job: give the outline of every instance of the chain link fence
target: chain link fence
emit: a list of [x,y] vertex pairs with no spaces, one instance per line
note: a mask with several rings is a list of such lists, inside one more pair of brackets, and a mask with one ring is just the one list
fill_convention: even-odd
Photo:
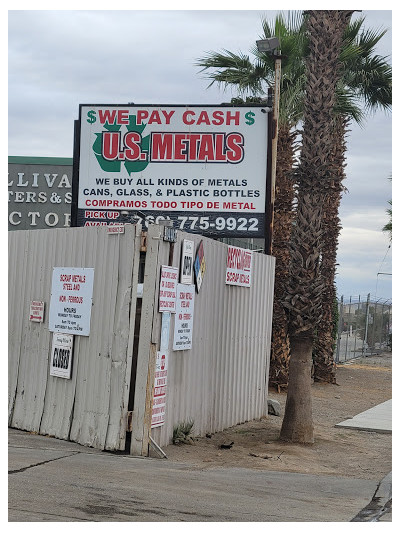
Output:
[[359,357],[382,353],[385,351],[391,351],[392,347],[392,303],[390,298],[386,300],[382,299],[371,300],[370,293],[366,298],[360,296],[346,300],[342,296],[338,304],[338,310],[339,314],[338,323],[338,329],[336,349],[336,363],[342,362]]

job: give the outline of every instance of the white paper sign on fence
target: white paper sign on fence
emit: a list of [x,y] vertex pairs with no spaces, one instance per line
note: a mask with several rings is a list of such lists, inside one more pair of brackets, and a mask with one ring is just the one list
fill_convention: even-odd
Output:
[[165,421],[166,395],[168,362],[168,352],[164,351],[158,351],[157,355],[155,373],[154,389],[151,426],[153,428],[158,427],[163,425]]
[[176,290],[178,278],[178,268],[176,267],[166,266],[164,264],[161,268],[160,286],[159,295],[159,312],[169,312],[174,313],[176,310]]
[[194,241],[184,239],[182,243],[181,271],[180,276],[180,283],[187,284],[192,284],[193,268],[194,246]]
[[232,246],[228,246],[226,274],[225,284],[247,287],[251,287],[251,281],[252,261],[253,255],[251,250],[249,250]]
[[71,334],[76,335],[89,336],[93,289],[94,275],[94,268],[55,267],[53,271],[49,317],[49,330],[55,332]]
[[194,310],[195,288],[193,284],[191,285],[177,284],[177,308],[175,318],[173,346],[173,350],[187,350],[192,348],[193,318]]
[[72,359],[73,341],[73,335],[60,333],[54,333],[53,336],[52,347],[50,361],[50,375],[67,379],[71,378]]

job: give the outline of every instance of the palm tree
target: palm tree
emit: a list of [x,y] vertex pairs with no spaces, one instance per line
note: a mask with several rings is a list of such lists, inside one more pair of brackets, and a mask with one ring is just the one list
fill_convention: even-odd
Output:
[[322,291],[325,283],[321,273],[321,255],[324,232],[323,223],[323,207],[330,194],[330,183],[336,179],[337,171],[333,164],[331,155],[335,145],[333,123],[337,84],[340,78],[339,59],[345,29],[353,11],[324,10],[307,12],[307,29],[310,51],[306,59],[306,86],[304,104],[304,126],[300,161],[296,172],[298,184],[296,222],[293,228],[290,249],[289,281],[287,285],[287,296],[282,300],[289,315],[289,329],[291,353],[289,368],[289,379],[285,412],[280,435],[281,440],[310,444],[314,442],[312,415],[311,380],[312,351],[315,333],[322,319]]
[[[278,388],[287,386],[289,361],[289,344],[286,313],[280,301],[288,277],[289,247],[290,236],[294,215],[294,183],[292,177],[292,171],[298,146],[296,141],[297,133],[295,129],[302,115],[305,76],[303,59],[306,54],[306,45],[303,17],[299,11],[288,15],[287,20],[280,14],[271,25],[266,19],[262,20],[263,33],[259,38],[266,39],[276,35],[279,39],[282,57],[282,69],[280,99],[279,132],[278,139],[275,202],[274,209],[273,252],[276,259],[275,281],[270,370],[270,383]],[[210,86],[216,82],[223,87],[234,86],[240,96],[250,95],[257,96],[265,94],[267,87],[272,87],[274,83],[275,65],[273,57],[266,53],[260,53],[255,45],[251,50],[255,58],[255,63],[248,56],[240,53],[235,54],[226,50],[222,53],[210,52],[204,57],[198,60],[197,64],[203,71],[207,70],[207,78],[212,79]]]
[[[333,326],[332,309],[336,302],[334,280],[335,275],[337,242],[340,229],[338,209],[343,188],[346,143],[345,137],[349,129],[350,118],[361,125],[364,117],[360,103],[369,111],[379,107],[388,108],[391,101],[391,69],[385,58],[373,55],[374,47],[385,33],[362,29],[365,18],[361,18],[347,26],[343,39],[340,60],[347,65],[337,86],[335,110],[336,145],[331,155],[337,167],[337,179],[331,182],[331,197],[327,199],[324,211],[324,232],[321,270],[326,283],[323,306],[324,318],[320,327],[314,349],[314,378],[320,381],[335,382],[335,365],[333,357]],[[279,388],[287,386],[289,355],[289,342],[287,332],[287,318],[280,300],[288,277],[289,250],[288,246],[293,219],[294,181],[291,172],[295,158],[297,133],[295,128],[302,115],[302,104],[305,83],[304,58],[308,52],[303,21],[298,14],[291,14],[286,23],[280,14],[272,27],[267,21],[263,21],[263,37],[279,36],[284,57],[282,65],[282,79],[278,143],[273,252],[276,258],[276,269],[270,373],[270,383]],[[248,56],[241,54],[211,52],[197,64],[205,70],[212,70],[207,77],[212,80],[211,85],[216,82],[225,87],[232,85],[236,87],[239,94],[263,94],[265,84],[269,86],[273,85],[274,65],[271,56],[259,53],[254,46],[255,63],[251,62]]]
[[[382,229],[383,232],[388,232],[390,241],[392,241],[392,207],[386,211],[390,218],[389,222],[386,224],[385,225]],[[391,200],[387,202],[392,206],[392,202]]]
[[345,66],[342,70],[341,78],[337,91],[337,102],[335,108],[335,119],[334,123],[336,144],[332,153],[332,159],[337,168],[337,178],[331,181],[331,193],[325,205],[323,223],[324,231],[321,270],[325,283],[323,297],[325,304],[323,308],[323,318],[319,327],[314,348],[313,360],[314,366],[314,380],[335,383],[336,379],[336,368],[334,358],[334,308],[336,304],[335,280],[338,239],[341,227],[338,213],[343,187],[342,182],[345,177],[345,158],[346,144],[345,139],[351,119],[361,125],[366,114],[380,108],[386,110],[391,107],[392,93],[392,72],[386,58],[374,54],[374,49],[387,30],[377,31],[363,28],[366,17],[362,17],[348,25],[344,34],[340,58]]

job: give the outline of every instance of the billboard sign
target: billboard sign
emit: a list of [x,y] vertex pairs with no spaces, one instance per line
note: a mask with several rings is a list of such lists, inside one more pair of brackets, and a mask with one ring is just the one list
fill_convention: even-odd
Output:
[[74,187],[78,181],[76,221],[78,226],[91,225],[108,225],[118,222],[149,223],[167,219],[172,220],[174,228],[210,236],[249,237],[263,237],[265,228],[266,178],[267,166],[267,122],[269,109],[261,106],[198,106],[80,105],[76,155],[79,161],[76,165],[78,176],[74,177]]

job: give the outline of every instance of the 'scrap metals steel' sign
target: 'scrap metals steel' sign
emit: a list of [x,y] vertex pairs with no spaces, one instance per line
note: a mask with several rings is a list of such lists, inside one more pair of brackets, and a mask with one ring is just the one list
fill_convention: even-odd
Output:
[[78,184],[77,225],[106,225],[118,222],[141,222],[145,225],[165,219],[172,220],[175,228],[211,236],[230,236],[263,237],[265,228],[266,172],[267,168],[267,126],[268,108],[257,106],[230,107],[198,106],[80,105],[79,134],[75,140],[79,156],[78,175],[74,175],[74,188]]
[[52,285],[49,314],[49,331],[77,335],[88,336],[90,332],[90,323],[92,303],[94,272],[94,268],[82,268],[56,267],[53,270]]

